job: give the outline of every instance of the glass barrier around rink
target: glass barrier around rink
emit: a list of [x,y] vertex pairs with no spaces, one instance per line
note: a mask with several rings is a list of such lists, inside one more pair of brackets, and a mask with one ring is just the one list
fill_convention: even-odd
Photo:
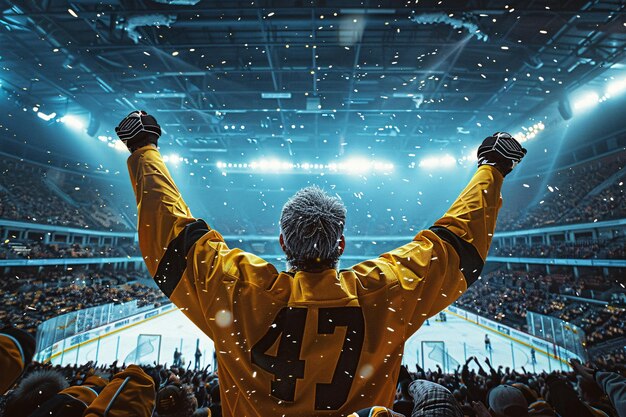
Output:
[[80,333],[123,319],[132,315],[153,309],[155,306],[151,304],[139,307],[136,299],[130,302],[118,304],[112,303],[84,309],[72,312],[55,317],[44,322],[39,325],[37,331],[37,352],[41,352],[59,341]]
[[581,328],[558,318],[529,311],[526,316],[528,329],[528,332],[533,335],[549,341],[556,345],[574,353],[582,358],[587,359],[587,352],[585,346],[585,333]]

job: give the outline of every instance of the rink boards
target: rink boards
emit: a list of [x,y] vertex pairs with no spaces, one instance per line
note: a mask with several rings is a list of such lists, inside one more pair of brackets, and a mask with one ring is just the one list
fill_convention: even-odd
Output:
[[[488,357],[495,368],[500,365],[520,370],[523,366],[528,371],[548,371],[568,368],[564,359],[574,356],[545,341],[451,306],[446,312],[447,321],[443,322],[436,316],[423,325],[406,343],[403,362],[412,370],[416,370],[416,364],[434,370],[437,364],[445,371],[452,372],[469,357],[476,356],[485,368],[484,359]],[[178,349],[182,354],[186,366],[195,367],[194,355],[198,346],[202,354],[200,367],[214,366],[214,349],[212,341],[176,308],[170,303],[148,312],[144,312],[104,326],[67,338],[38,353],[37,360],[60,364],[85,363],[91,361],[101,364],[115,361],[131,363],[163,363],[172,364],[174,351]],[[491,351],[484,346],[485,334],[489,335]],[[535,349],[535,362],[531,358],[531,348]],[[470,367],[476,368],[473,362]]]

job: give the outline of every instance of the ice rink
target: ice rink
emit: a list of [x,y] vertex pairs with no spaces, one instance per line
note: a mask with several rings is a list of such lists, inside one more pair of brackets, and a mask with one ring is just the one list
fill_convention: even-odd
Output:
[[[435,369],[436,364],[446,371],[453,372],[458,364],[463,364],[468,357],[476,356],[485,368],[484,359],[488,357],[495,368],[500,365],[521,370],[522,365],[528,371],[564,369],[566,365],[542,352],[536,351],[536,363],[532,364],[530,348],[503,335],[489,330],[452,313],[448,312],[446,323],[433,318],[408,340],[405,346],[404,363],[414,372],[416,364],[423,365],[425,369]],[[116,360],[129,363],[150,363],[154,362],[172,364],[175,349],[182,351],[185,366],[194,367],[194,354],[198,345],[202,354],[201,367],[214,366],[214,349],[211,341],[177,309],[172,309],[155,316],[94,340],[86,342],[66,350],[52,358],[52,363],[84,363],[95,360],[99,363],[110,363]],[[485,334],[489,335],[492,347],[491,353],[485,349]],[[426,342],[444,342],[427,344]],[[471,368],[477,367],[472,363]]]
[[[462,366],[468,357],[476,356],[484,368],[488,370],[484,362],[485,358],[489,358],[495,369],[500,365],[520,370],[522,366],[528,371],[535,371],[561,369],[565,369],[566,365],[560,361],[542,352],[536,351],[536,363],[532,364],[530,347],[464,319],[452,313],[446,312],[447,322],[439,321],[436,316],[429,320],[429,325],[425,324],[405,343],[404,357],[403,361],[411,371],[415,370],[415,364],[423,365],[425,369],[434,369],[437,362],[445,371],[453,372],[458,362]],[[445,349],[448,357],[442,359],[442,353],[438,347],[424,345],[424,353],[422,357],[422,342],[440,341],[445,343]],[[488,351],[485,347],[485,333],[491,341],[492,350]],[[476,365],[472,362],[469,367],[476,369]]]
[[175,349],[181,351],[186,368],[191,360],[191,368],[195,365],[195,355],[197,343],[202,355],[200,361],[202,369],[208,365],[214,366],[214,350],[212,341],[177,309],[172,309],[132,325],[124,329],[81,344],[65,351],[51,359],[52,364],[83,363],[90,361],[96,361],[101,364],[110,363],[116,360],[120,362],[148,364],[154,362],[171,365]]

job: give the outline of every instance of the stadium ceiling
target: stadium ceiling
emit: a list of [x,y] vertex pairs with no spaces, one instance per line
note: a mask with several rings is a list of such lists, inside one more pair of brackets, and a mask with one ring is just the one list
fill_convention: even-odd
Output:
[[626,7],[624,1],[437,1],[314,1],[82,0],[6,1],[0,2],[1,86],[24,108],[35,106],[45,113],[89,115],[98,134],[112,134],[112,125],[132,109],[143,108],[155,114],[175,147],[184,146],[187,151],[207,156],[207,152],[238,154],[256,152],[290,155],[320,153],[340,155],[350,149],[410,151],[418,147],[445,148],[446,144],[470,139],[473,143],[492,131],[517,128],[573,89],[609,71],[622,71],[626,44]]

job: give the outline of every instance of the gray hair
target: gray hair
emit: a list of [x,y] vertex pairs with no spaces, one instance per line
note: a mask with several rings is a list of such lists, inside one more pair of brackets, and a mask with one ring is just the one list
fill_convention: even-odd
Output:
[[330,196],[317,186],[311,186],[302,189],[289,199],[283,207],[280,220],[280,226],[283,237],[287,259],[290,266],[298,270],[318,270],[324,268],[336,268],[340,254],[338,247],[344,230],[346,215],[346,209],[342,201],[338,198]]

